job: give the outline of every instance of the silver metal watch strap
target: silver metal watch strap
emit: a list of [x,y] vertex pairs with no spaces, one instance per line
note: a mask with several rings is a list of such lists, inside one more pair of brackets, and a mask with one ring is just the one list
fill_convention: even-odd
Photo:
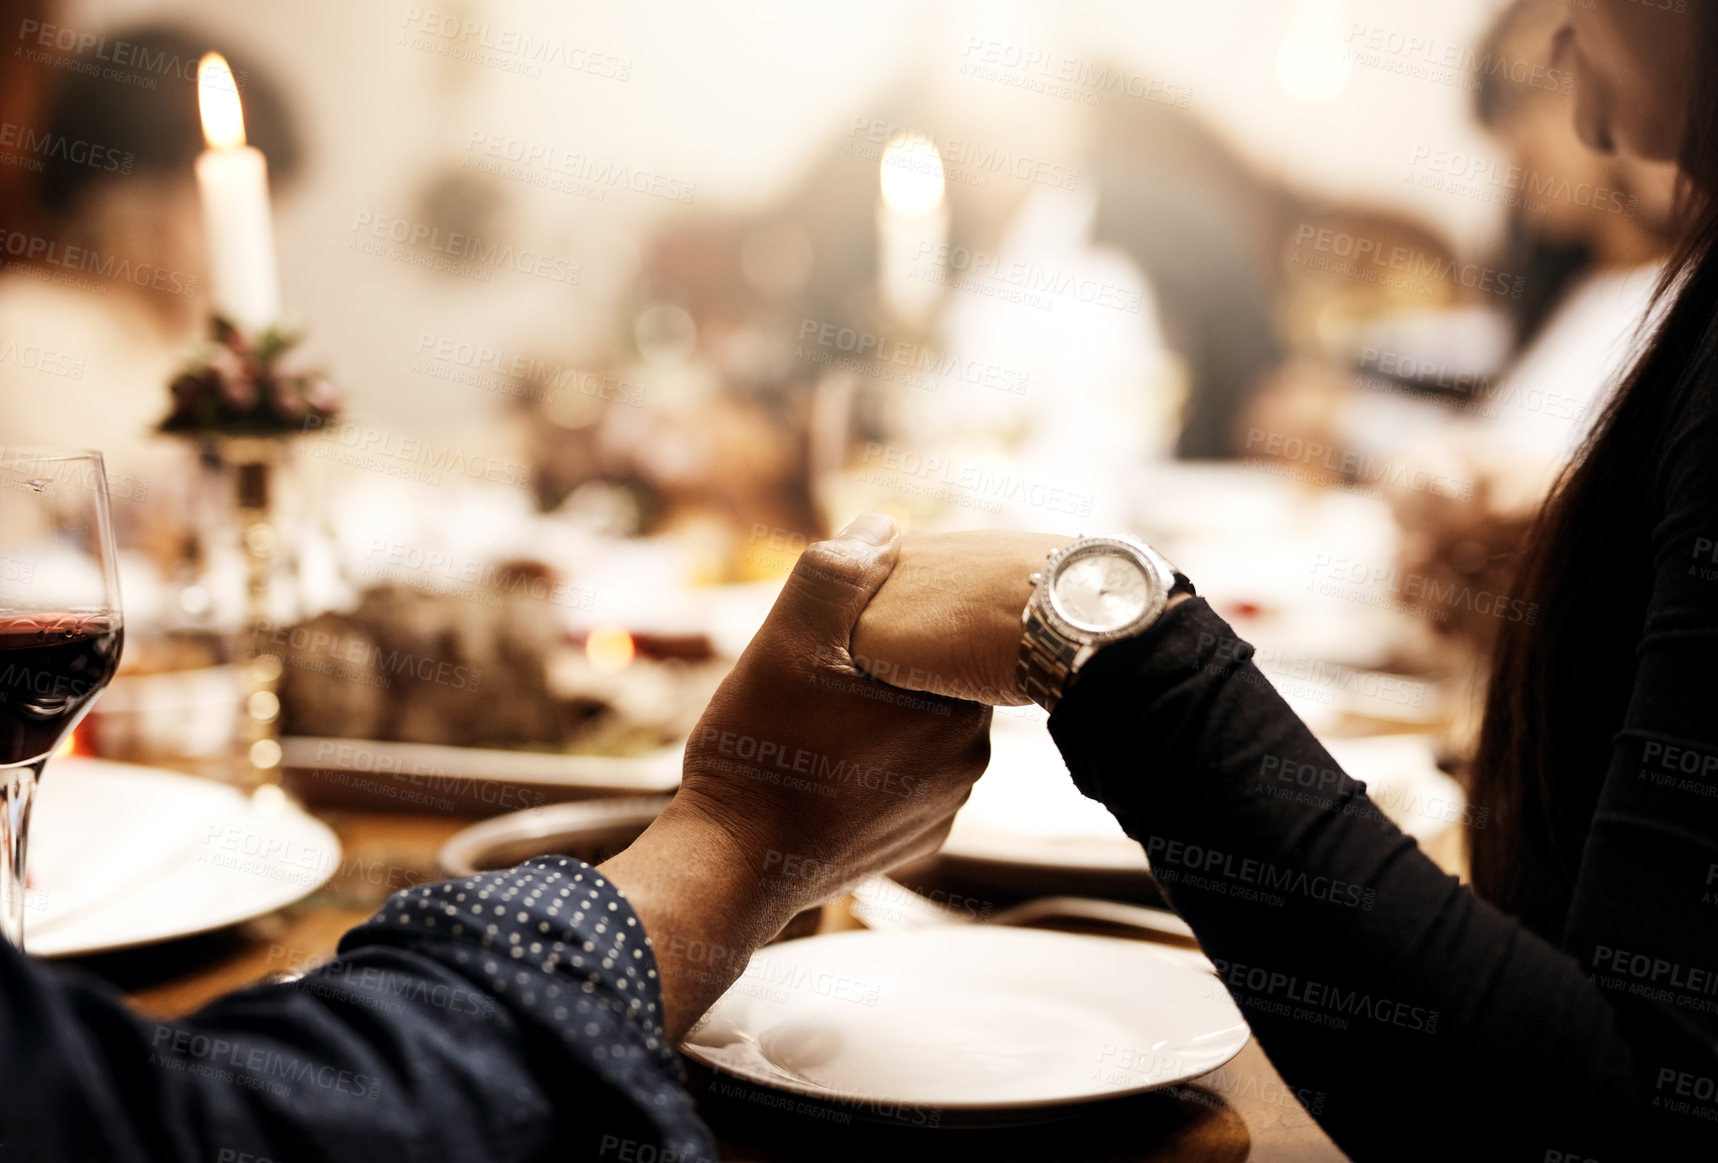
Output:
[[[1075,673],[1075,663],[1084,645],[1062,637],[1046,624],[1036,608],[1036,592],[1023,614],[1023,635],[1016,663],[1017,684],[1032,701],[1052,712],[1068,688]],[[1191,580],[1179,570],[1171,566],[1175,583],[1169,592],[1196,595],[1196,590]]]
[[1016,676],[1019,685],[1032,701],[1052,712],[1066,687],[1081,645],[1061,637],[1048,627],[1030,604],[1023,621],[1024,628],[1021,648],[1016,663]]

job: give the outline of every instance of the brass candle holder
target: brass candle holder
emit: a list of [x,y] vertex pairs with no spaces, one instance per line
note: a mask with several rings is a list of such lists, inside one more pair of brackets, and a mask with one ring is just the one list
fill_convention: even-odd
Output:
[[271,649],[257,647],[254,635],[271,622],[270,595],[282,544],[275,514],[274,490],[289,441],[309,429],[321,427],[339,411],[338,393],[321,373],[299,364],[293,355],[299,336],[274,327],[253,340],[230,322],[217,316],[212,322],[211,339],[169,385],[174,406],[159,430],[199,439],[214,460],[231,470],[238,539],[245,565],[245,616],[252,643],[240,651],[241,709],[237,732],[241,750],[239,783],[257,797],[281,797],[280,684],[284,660]]

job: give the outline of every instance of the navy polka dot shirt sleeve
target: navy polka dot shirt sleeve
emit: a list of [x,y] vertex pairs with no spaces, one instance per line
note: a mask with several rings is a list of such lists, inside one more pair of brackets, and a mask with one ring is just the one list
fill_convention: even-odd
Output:
[[714,1163],[716,1147],[683,1088],[677,1056],[664,1039],[656,962],[642,925],[613,884],[577,860],[543,856],[513,869],[406,889],[342,941],[338,958],[295,981],[231,993],[185,1019],[165,1023],[136,1015],[105,985],[72,970],[33,961],[0,944],[0,1158],[22,1162],[181,1160],[317,1163],[433,1161],[437,1163],[649,1158]]

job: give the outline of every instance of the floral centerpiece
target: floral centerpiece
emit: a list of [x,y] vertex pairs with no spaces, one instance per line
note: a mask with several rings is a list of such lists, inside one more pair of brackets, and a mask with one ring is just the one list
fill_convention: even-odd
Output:
[[280,327],[270,327],[253,341],[231,322],[217,315],[211,321],[211,340],[200,347],[188,365],[170,382],[171,410],[159,426],[162,432],[198,436],[240,436],[287,437],[315,427],[339,413],[340,397],[329,379],[294,350],[302,337]]

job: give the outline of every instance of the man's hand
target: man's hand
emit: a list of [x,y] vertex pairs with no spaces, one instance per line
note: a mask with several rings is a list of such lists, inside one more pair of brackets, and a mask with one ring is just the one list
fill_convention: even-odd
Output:
[[864,877],[935,850],[989,759],[989,708],[889,687],[855,668],[849,651],[854,625],[896,565],[901,538],[890,518],[869,513],[834,540],[814,544],[803,554],[769,617],[707,707],[687,747],[682,787],[670,806],[634,845],[601,867],[638,911],[657,953],[665,1001],[667,1035],[676,1041],[743,970],[752,950],[772,938],[798,912],[828,899]]
[[1075,539],[1061,535],[1013,532],[972,532],[905,537],[896,568],[860,617],[852,642],[852,653],[859,668],[893,686],[1005,706],[1030,702],[1015,680],[1015,668],[1022,636],[1021,616],[1033,590],[1027,578],[1043,566],[1048,554]]

